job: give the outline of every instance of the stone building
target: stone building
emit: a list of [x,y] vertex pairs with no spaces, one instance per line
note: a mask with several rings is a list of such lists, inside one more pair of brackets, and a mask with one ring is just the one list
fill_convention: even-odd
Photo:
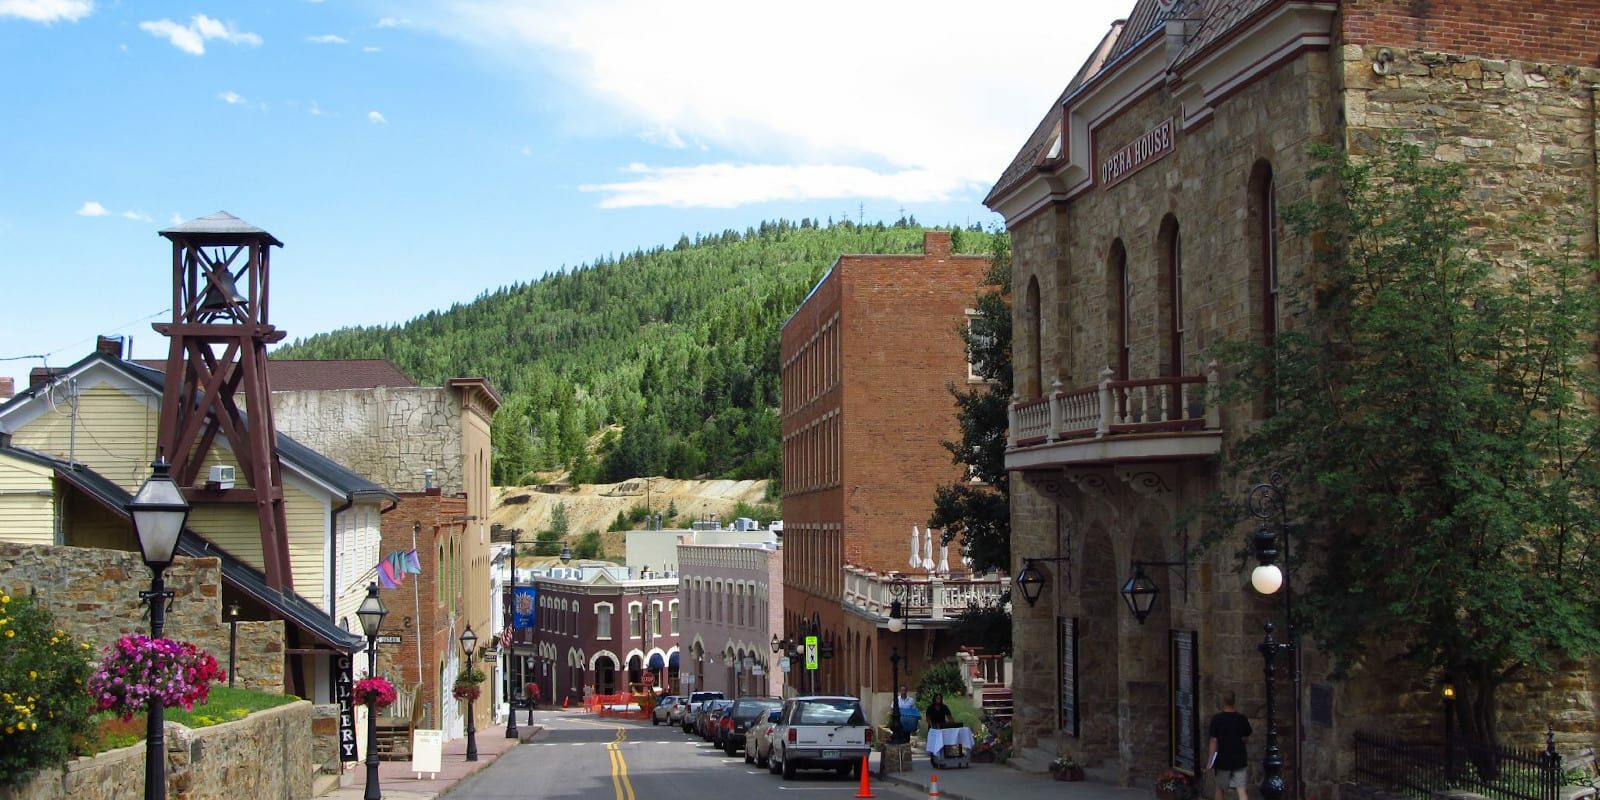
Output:
[[[1594,254],[1598,6],[1595,2],[1423,3],[1394,0],[1138,0],[1074,75],[985,199],[1013,234],[1015,391],[1007,454],[1012,480],[1013,572],[1030,560],[1046,579],[1039,604],[1015,603],[1017,738],[1037,755],[1072,754],[1104,778],[1143,786],[1168,765],[1192,770],[1205,751],[1202,727],[1220,691],[1237,690],[1243,712],[1262,720],[1262,623],[1280,614],[1279,603],[1256,596],[1226,545],[1183,567],[1184,553],[1203,531],[1179,528],[1178,511],[1214,491],[1244,491],[1226,483],[1217,458],[1259,419],[1260,403],[1217,406],[1206,347],[1225,340],[1261,340],[1303,324],[1282,297],[1309,284],[1315,266],[1307,242],[1286,237],[1278,210],[1309,196],[1310,145],[1325,142],[1362,156],[1394,129],[1437,161],[1461,163],[1488,226],[1532,204],[1577,213],[1582,253]],[[1304,709],[1284,730],[1289,785],[1296,796],[1329,796],[1349,769],[1351,731],[1383,722],[1435,724],[1439,706],[1396,675],[1334,680],[1316,652],[1303,652],[1304,690],[1298,698],[1282,669],[1280,710]],[[1593,742],[1595,674],[1579,670],[1546,696],[1512,700],[1501,716],[1524,744],[1552,708],[1568,736]],[[1162,590],[1151,618],[1139,624],[1117,596],[1138,562]],[[1252,739],[1253,780],[1259,780],[1260,735]],[[1548,242],[1538,233],[1513,245]]]
[[[957,329],[969,321],[974,299],[990,266],[987,257],[952,254],[948,232],[928,231],[922,255],[840,256],[785,324],[781,334],[782,403],[781,418],[784,488],[784,593],[782,638],[797,642],[817,634],[822,654],[817,676],[804,676],[817,689],[877,698],[886,712],[891,680],[891,653],[905,654],[901,680],[914,679],[925,664],[952,654],[958,643],[940,634],[970,602],[997,599],[1002,581],[969,575],[960,562],[939,564],[927,551],[910,567],[911,527],[924,524],[931,514],[936,487],[962,479],[962,473],[940,442],[960,439],[950,387],[977,383]],[[907,586],[904,602],[910,616],[904,633],[887,632],[892,587]],[[790,683],[801,682],[798,664]]]
[[[380,595],[391,613],[383,622],[384,644],[380,661],[424,705],[423,724],[445,730],[448,737],[464,735],[464,710],[450,693],[456,675],[463,667],[458,638],[469,625],[478,637],[480,649],[491,649],[498,633],[492,626],[488,525],[492,420],[502,400],[484,378],[449,378],[443,386],[418,386],[388,360],[295,360],[271,360],[273,413],[279,430],[331,456],[354,471],[399,493],[399,505],[382,515],[382,548],[377,558],[363,562],[342,553],[339,563],[362,585],[374,580],[377,561],[415,548],[422,572],[401,577],[400,586],[380,589]],[[473,704],[478,728],[488,726],[497,705],[487,700]],[[488,674],[487,687],[502,685],[497,662],[478,662]]]
[[772,644],[781,636],[783,584],[783,551],[775,544],[727,544],[685,543],[677,548],[679,591],[681,602],[679,639],[683,644],[684,671],[679,691],[708,690],[722,691],[729,698],[749,695],[783,697],[787,677],[800,675],[800,664],[791,664],[791,673],[782,672]]

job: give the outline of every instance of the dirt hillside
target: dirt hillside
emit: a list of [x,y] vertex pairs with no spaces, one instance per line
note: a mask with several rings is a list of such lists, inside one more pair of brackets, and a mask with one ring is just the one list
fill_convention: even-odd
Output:
[[[662,514],[667,527],[687,527],[688,521],[706,517],[719,518],[726,524],[732,523],[734,508],[741,502],[756,506],[763,502],[768,482],[723,480],[695,481],[655,477],[634,479],[623,483],[583,485],[573,488],[556,485],[494,487],[491,522],[532,533],[550,528],[552,514],[557,504],[565,504],[570,535],[576,536],[592,530],[605,531],[619,514],[647,504],[654,513]],[[666,517],[670,505],[676,512],[676,525]]]

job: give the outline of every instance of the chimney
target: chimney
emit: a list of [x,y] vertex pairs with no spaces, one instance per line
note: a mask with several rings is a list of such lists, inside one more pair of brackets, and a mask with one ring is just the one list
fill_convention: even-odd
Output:
[[0,400],[8,399],[14,396],[15,392],[15,387],[14,378],[10,377],[0,377]]
[[123,338],[120,336],[106,336],[102,335],[97,337],[96,348],[96,352],[113,358],[118,360],[122,360],[123,350]]
[[949,256],[951,252],[951,237],[949,231],[927,230],[924,235],[924,256]]
[[54,378],[58,371],[57,369],[45,367],[37,367],[30,370],[29,377],[29,385],[30,389],[36,389],[44,385]]

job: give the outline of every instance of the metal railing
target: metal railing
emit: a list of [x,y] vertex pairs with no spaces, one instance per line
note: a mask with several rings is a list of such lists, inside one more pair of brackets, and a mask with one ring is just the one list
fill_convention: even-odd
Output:
[[1463,790],[1506,800],[1558,800],[1564,780],[1560,754],[1554,750],[1553,735],[1547,735],[1546,748],[1540,750],[1488,745],[1452,735],[1441,741],[1418,741],[1368,732],[1357,732],[1354,737],[1356,776],[1425,800],[1440,792]]

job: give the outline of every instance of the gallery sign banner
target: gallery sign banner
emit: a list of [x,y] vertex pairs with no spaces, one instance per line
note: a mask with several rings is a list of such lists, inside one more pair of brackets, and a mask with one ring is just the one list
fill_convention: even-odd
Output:
[[1100,167],[1099,179],[1102,186],[1108,188],[1127,178],[1139,170],[1172,152],[1174,148],[1173,121],[1170,117],[1102,160]]
[[354,716],[353,684],[352,673],[352,657],[347,653],[342,653],[332,660],[334,694],[338,707],[338,730],[339,758],[342,763],[359,761]]

